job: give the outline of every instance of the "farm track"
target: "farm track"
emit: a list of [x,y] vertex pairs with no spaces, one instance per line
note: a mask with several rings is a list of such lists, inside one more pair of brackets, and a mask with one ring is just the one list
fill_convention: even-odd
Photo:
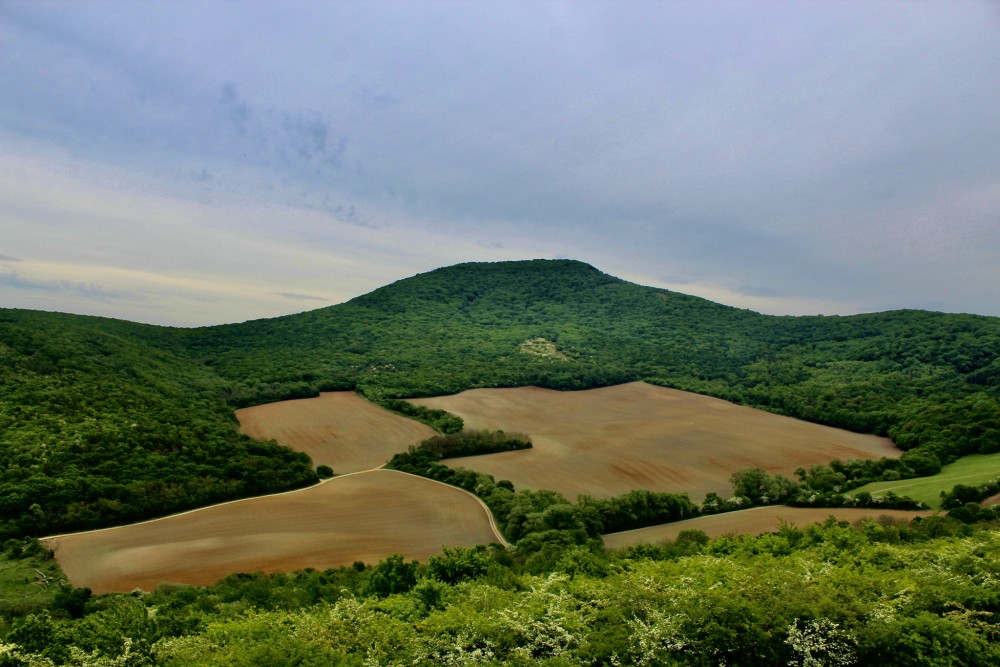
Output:
[[485,512],[497,542],[507,549],[511,549],[513,546],[505,538],[499,529],[494,516],[488,505],[480,498],[474,494],[464,489],[436,480],[421,477],[413,474],[401,471],[385,469],[400,474],[427,480],[462,492],[470,496],[475,499]]

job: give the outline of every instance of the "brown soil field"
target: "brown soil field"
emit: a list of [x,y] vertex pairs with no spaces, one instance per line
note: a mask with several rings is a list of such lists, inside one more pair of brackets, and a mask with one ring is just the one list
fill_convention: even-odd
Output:
[[981,504],[984,507],[990,507],[995,505],[1000,504],[1000,494],[996,494],[983,500]]
[[237,410],[236,414],[243,432],[257,439],[274,439],[280,444],[307,453],[316,465],[327,464],[338,474],[361,471],[381,466],[395,454],[406,450],[409,446],[436,434],[433,429],[417,421],[400,416],[378,407],[353,392],[330,392],[315,398],[284,401]]
[[503,389],[474,389],[450,396],[411,400],[414,404],[446,410],[463,418],[467,428],[515,430],[530,435],[533,449],[448,460],[449,466],[469,468],[512,481],[517,488],[558,490],[572,500],[580,493],[604,498],[638,489],[688,493],[696,502],[712,491],[724,497],[731,494],[730,475],[741,468],[755,467],[792,476],[796,467],[827,463],[835,459],[895,457],[902,454],[887,438],[858,434],[785,417],[696,394],[636,382],[612,387],[573,392],[562,392],[534,387]]
[[446,546],[468,546],[498,541],[486,510],[472,494],[437,482],[389,470],[374,470],[336,478],[304,490],[228,503],[152,521],[116,528],[54,537],[46,539],[68,580],[76,587],[89,587],[96,593],[152,589],[164,582],[206,585],[234,572],[289,571],[310,567],[323,569],[351,564],[356,561],[374,563],[397,552],[409,559],[425,560]]
[[766,506],[739,511],[700,517],[683,521],[605,535],[603,539],[606,547],[617,549],[639,544],[657,544],[674,540],[682,530],[701,530],[713,538],[733,534],[758,535],[778,530],[782,521],[800,527],[824,521],[830,516],[853,522],[866,518],[877,519],[883,516],[907,520],[917,517],[932,515],[934,511],[913,511],[852,508],[805,508],[781,506]]

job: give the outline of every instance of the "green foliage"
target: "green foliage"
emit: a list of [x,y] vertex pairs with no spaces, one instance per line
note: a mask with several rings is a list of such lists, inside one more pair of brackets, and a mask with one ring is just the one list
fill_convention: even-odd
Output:
[[417,565],[416,561],[405,562],[402,556],[395,554],[379,562],[373,569],[369,584],[369,592],[382,597],[398,593],[404,593],[410,591],[416,584],[416,571]]
[[429,408],[411,403],[405,400],[385,398],[370,388],[366,395],[373,403],[398,414],[412,418],[427,424],[441,433],[448,435],[457,434],[462,431],[464,423],[461,418],[450,414],[443,410]]
[[449,665],[620,665],[628,667],[659,665],[996,665],[1000,659],[1000,622],[996,575],[1000,570],[1000,532],[938,517],[909,524],[886,521],[853,525],[832,520],[801,529],[787,526],[767,536],[711,539],[695,532],[672,544],[631,549],[620,554],[572,544],[561,548],[551,544],[527,561],[503,563],[486,548],[450,549],[431,559],[425,569],[396,555],[370,568],[234,576],[208,587],[164,586],[146,595],[101,595],[88,602],[83,618],[58,618],[43,611],[15,619],[0,646],[0,664],[23,665],[272,665],[430,666]]
[[700,507],[691,501],[687,494],[677,494],[636,490],[623,495],[607,499],[596,499],[581,495],[578,501],[584,512],[592,512],[600,533],[611,533],[692,518],[702,513]]
[[417,447],[422,450],[430,451],[441,459],[488,454],[532,448],[532,444],[526,435],[518,433],[506,433],[502,431],[472,430],[464,430],[456,433],[432,437],[419,443]]
[[942,509],[950,510],[971,503],[978,503],[992,496],[1000,494],[1000,477],[976,486],[972,486],[961,484],[955,485],[950,492],[942,492],[940,505]]
[[475,579],[486,573],[493,562],[484,545],[470,548],[443,548],[442,554],[433,556],[428,560],[427,569],[427,576],[448,584],[454,584],[467,579]]
[[39,535],[124,523],[224,500],[299,487],[316,481],[307,456],[272,443],[256,442],[238,432],[231,408],[222,399],[228,383],[191,357],[181,342],[187,332],[105,319],[4,309],[0,314],[0,486],[0,537]]
[[731,476],[731,482],[735,496],[746,498],[754,505],[780,504],[790,499],[799,490],[799,485],[782,475],[769,473],[761,468],[750,468],[738,471]]

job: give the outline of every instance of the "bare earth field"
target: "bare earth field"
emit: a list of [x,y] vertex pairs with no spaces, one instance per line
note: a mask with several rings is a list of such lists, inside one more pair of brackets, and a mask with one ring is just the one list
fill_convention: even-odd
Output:
[[449,466],[469,468],[511,481],[519,488],[556,490],[573,500],[580,493],[604,498],[638,489],[687,493],[697,502],[711,491],[725,497],[732,493],[728,478],[737,470],[751,466],[791,476],[797,467],[828,463],[834,459],[895,457],[902,454],[889,439],[831,428],[729,403],[723,400],[638,382],[586,391],[562,392],[534,387],[469,390],[456,395],[412,400],[414,404],[446,410],[463,418],[467,428],[514,431],[529,434],[533,449],[448,460]]
[[315,398],[285,401],[237,410],[236,414],[243,432],[257,439],[274,439],[280,444],[307,453],[316,465],[327,464],[338,474],[361,471],[381,466],[395,454],[406,450],[409,446],[436,434],[433,429],[417,421],[402,417],[376,406],[353,392],[330,392]]
[[310,567],[322,569],[347,565],[359,560],[372,564],[394,553],[423,561],[446,546],[466,546],[498,542],[487,512],[474,496],[451,486],[393,471],[374,470],[342,477],[299,491],[232,502],[157,520],[122,527],[55,537],[47,540],[71,585],[90,588],[96,593],[152,589],[164,582],[205,585],[234,572],[289,571]]
[[657,544],[674,540],[682,530],[701,530],[713,538],[734,534],[758,535],[778,530],[781,521],[800,527],[823,521],[831,515],[840,520],[857,521],[867,517],[874,519],[883,516],[907,520],[920,516],[930,516],[934,511],[912,511],[851,508],[804,508],[781,506],[767,506],[714,515],[699,517],[683,521],[605,535],[603,539],[606,548],[622,548],[638,544]]

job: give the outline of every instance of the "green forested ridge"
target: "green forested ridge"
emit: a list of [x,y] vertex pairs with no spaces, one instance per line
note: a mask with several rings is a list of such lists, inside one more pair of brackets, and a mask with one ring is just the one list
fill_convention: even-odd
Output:
[[[403,280],[339,305],[290,316],[196,329],[171,329],[98,318],[0,309],[0,534],[40,534],[127,521],[233,497],[305,485],[316,478],[305,459],[271,443],[256,443],[236,433],[232,408],[337,389],[355,389],[384,405],[399,397],[444,394],[475,387],[535,385],[574,390],[639,379],[703,393],[826,424],[891,436],[907,453],[901,463],[844,465],[832,471],[845,487],[876,479],[931,473],[960,454],[1000,451],[1000,318],[905,310],[847,317],[772,317],[617,279],[578,261],[534,261],[452,266]],[[442,428],[457,426],[438,414]]]
[[130,522],[235,497],[271,492],[306,485],[316,480],[307,456],[267,442],[257,442],[239,433],[232,409],[221,398],[228,384],[207,367],[192,361],[180,343],[182,332],[112,320],[6,309],[0,317],[0,537],[43,534]]
[[277,574],[236,574],[208,587],[162,586],[152,592],[91,597],[85,589],[67,591],[47,608],[9,617],[0,634],[0,664],[39,667],[61,664],[94,667],[125,665],[280,667],[298,665],[390,666],[507,665],[651,667],[656,665],[735,666],[808,665],[993,666],[1000,662],[1000,534],[994,525],[972,527],[939,515],[908,524],[885,519],[855,525],[831,520],[801,530],[787,525],[770,535],[713,539],[698,531],[683,532],[674,543],[610,552],[578,545],[545,550],[528,558],[487,547],[446,549],[423,564],[392,556],[375,565]]

